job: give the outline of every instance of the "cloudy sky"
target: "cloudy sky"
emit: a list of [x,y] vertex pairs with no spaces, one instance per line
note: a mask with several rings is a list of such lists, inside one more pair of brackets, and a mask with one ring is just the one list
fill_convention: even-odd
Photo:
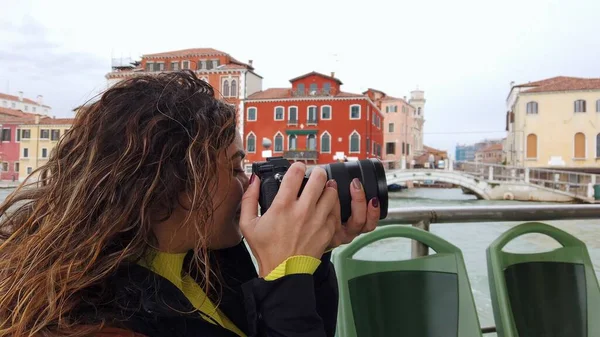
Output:
[[504,136],[505,100],[511,80],[519,83],[557,76],[600,77],[600,0],[438,0],[371,0],[367,1],[341,0],[267,1],[261,0],[197,1],[129,1],[3,0],[0,22],[0,91],[15,94],[21,89],[28,98],[43,95],[57,117],[72,117],[72,109],[104,89],[106,85],[105,75],[110,69],[111,57],[138,57],[142,54],[197,47],[210,47],[224,51],[243,61],[252,59],[258,73],[264,77],[263,88],[288,86],[291,78],[313,70],[328,73],[332,71],[343,81],[345,91],[360,92],[372,86],[394,96],[408,96],[417,86],[426,92],[425,144],[453,151],[455,144]]

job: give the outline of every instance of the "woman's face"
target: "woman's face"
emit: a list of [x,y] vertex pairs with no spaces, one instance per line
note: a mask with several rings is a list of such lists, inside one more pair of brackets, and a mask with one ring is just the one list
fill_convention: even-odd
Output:
[[236,139],[219,158],[218,167],[218,173],[216,178],[217,188],[213,198],[213,221],[210,225],[209,249],[220,249],[235,246],[241,241],[242,237],[239,227],[239,220],[241,200],[244,193],[248,186],[249,179],[244,170],[243,161],[245,155],[240,135],[236,131]]

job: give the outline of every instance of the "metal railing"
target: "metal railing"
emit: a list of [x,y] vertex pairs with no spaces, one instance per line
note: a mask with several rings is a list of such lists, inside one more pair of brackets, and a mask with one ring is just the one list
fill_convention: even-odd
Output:
[[291,150],[287,151],[284,151],[283,156],[286,159],[290,159],[295,160],[293,159],[306,160],[317,160],[318,158],[318,152],[315,150]]
[[[450,223],[497,222],[527,221],[571,220],[594,219],[600,219],[600,205],[522,205],[494,206],[488,205],[484,206],[456,206],[389,208],[387,217],[379,222],[380,226],[396,224],[402,224],[411,225],[429,231],[430,225],[434,223]],[[412,240],[412,258],[427,256],[429,248],[425,244]],[[481,327],[482,333],[486,334],[496,332],[496,327]]]
[[313,89],[309,89],[299,90],[301,89],[292,90],[292,96],[295,97],[317,96],[330,96],[334,93],[332,88],[328,89],[320,88],[319,88],[312,90]]

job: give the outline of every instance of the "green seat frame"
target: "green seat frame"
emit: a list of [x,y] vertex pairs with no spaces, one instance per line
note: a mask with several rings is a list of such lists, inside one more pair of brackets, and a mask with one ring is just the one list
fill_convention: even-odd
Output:
[[[338,248],[334,251],[332,259],[336,269],[340,295],[337,336],[343,337],[386,336],[419,337],[474,337],[482,335],[472,293],[461,250],[438,236],[418,228],[400,225],[381,226],[371,233],[361,235],[349,244]],[[412,239],[423,243],[433,249],[437,254],[401,261],[369,261],[353,259],[354,254],[364,247],[379,240],[396,237]]]
[[[498,337],[535,337],[539,336],[552,337],[557,336],[580,337],[587,336],[591,337],[600,336],[600,290],[593,266],[585,244],[574,236],[552,226],[536,222],[529,222],[514,227],[501,235],[487,248],[487,259],[490,290]],[[510,253],[502,250],[509,242],[520,236],[531,233],[544,234],[556,240],[563,247],[547,252],[526,254]]]

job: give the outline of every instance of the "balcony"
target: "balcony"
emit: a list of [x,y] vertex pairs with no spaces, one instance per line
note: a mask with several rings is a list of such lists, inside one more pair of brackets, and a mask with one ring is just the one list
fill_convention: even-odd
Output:
[[331,96],[335,93],[333,88],[331,88],[327,89],[319,88],[315,90],[307,89],[302,90],[300,89],[292,90],[292,97],[300,97],[321,96]]
[[309,118],[307,121],[307,125],[317,125],[318,119],[316,118]]
[[318,158],[318,151],[314,150],[291,150],[287,151],[284,151],[283,156],[285,159],[297,161],[299,160],[301,161],[312,160],[316,161]]
[[297,125],[298,123],[298,122],[297,118],[293,118],[295,119],[288,119],[287,122],[288,125]]

